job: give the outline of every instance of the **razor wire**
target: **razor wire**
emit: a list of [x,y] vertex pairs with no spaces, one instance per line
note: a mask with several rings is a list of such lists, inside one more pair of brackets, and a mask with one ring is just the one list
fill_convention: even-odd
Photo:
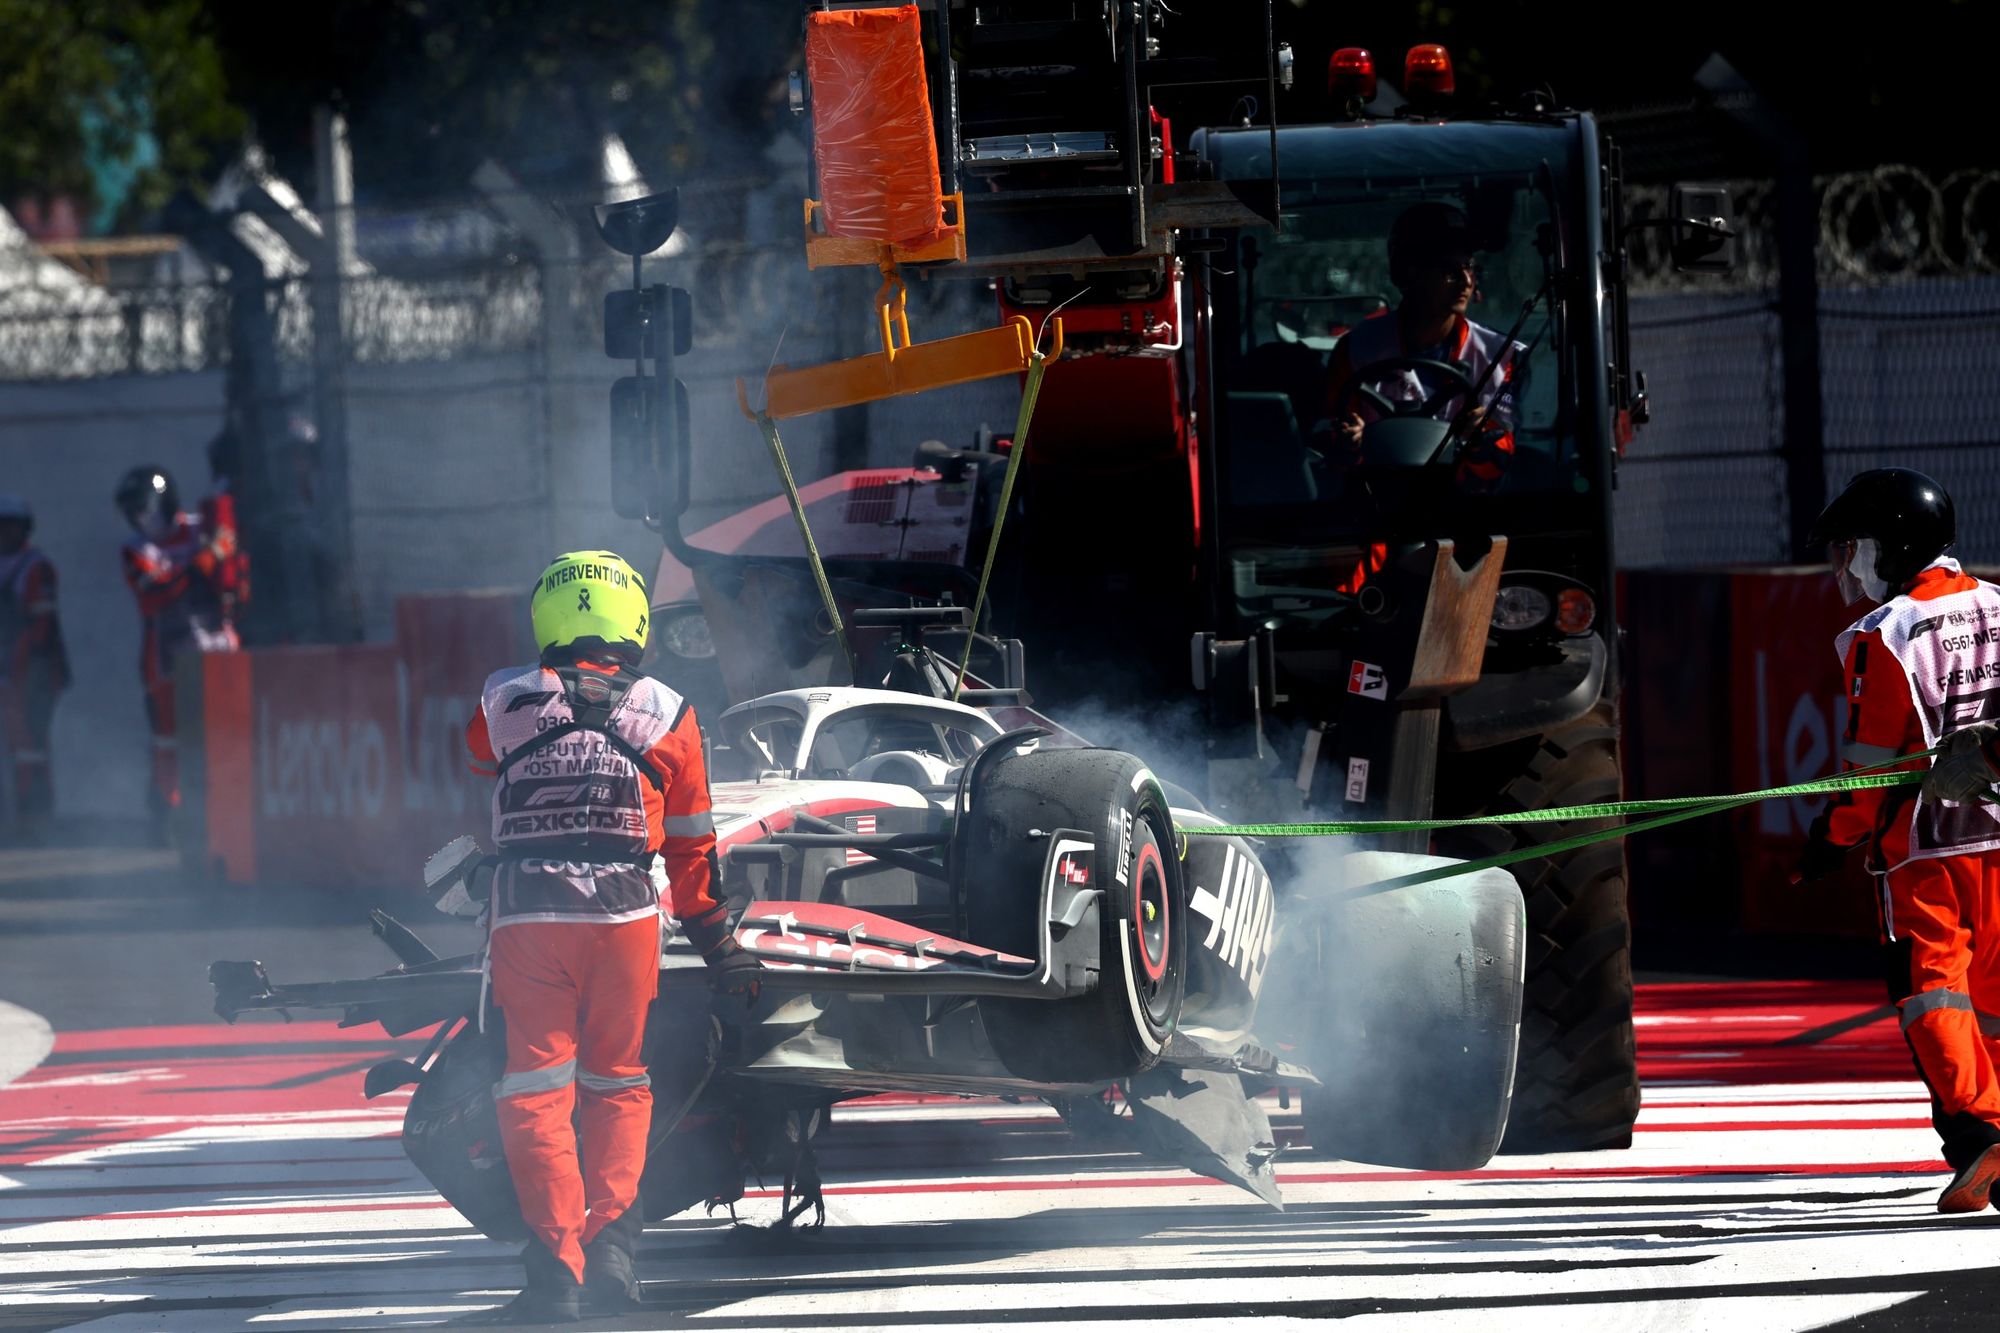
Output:
[[[1936,175],[1906,164],[1888,164],[1819,178],[1814,183],[1818,281],[1827,289],[1888,285],[1920,278],[1974,277],[2000,273],[2000,169],[1967,168]],[[1635,295],[1775,288],[1778,273],[1776,183],[1768,178],[1727,181],[1738,230],[1738,264],[1731,276],[1674,273],[1663,228],[1627,228],[1632,290]],[[1671,192],[1665,186],[1627,183],[1624,194],[1628,223],[1666,219]]]

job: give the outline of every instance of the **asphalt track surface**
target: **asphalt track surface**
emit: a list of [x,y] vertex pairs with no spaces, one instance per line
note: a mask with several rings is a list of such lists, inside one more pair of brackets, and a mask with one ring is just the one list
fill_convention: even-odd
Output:
[[[777,1190],[752,1188],[738,1224],[696,1212],[651,1227],[640,1252],[647,1310],[585,1327],[671,1329],[1063,1328],[1169,1322],[1177,1330],[1338,1320],[1358,1329],[1982,1329],[1995,1327],[2000,1216],[1939,1217],[1931,1205],[1944,1180],[1925,1100],[1877,987],[1848,981],[1647,985],[1639,1001],[1646,1108],[1629,1151],[1496,1159],[1480,1172],[1442,1174],[1386,1170],[1319,1158],[1300,1144],[1279,1161],[1285,1212],[1181,1170],[1081,1145],[1042,1107],[981,1100],[886,1098],[839,1107],[822,1140],[829,1218],[821,1231],[772,1233]],[[100,930],[56,928],[74,913],[24,906],[0,872],[0,992],[51,1017],[55,1043],[46,1060],[0,1089],[0,1330],[404,1329],[477,1318],[507,1298],[520,1272],[513,1252],[472,1232],[408,1165],[396,1140],[406,1090],[369,1103],[360,1093],[363,1070],[413,1044],[319,1022],[221,1024],[189,1012],[211,944],[259,934],[331,973],[381,965],[341,922],[285,922],[252,905],[176,933],[125,915],[127,871],[79,889]],[[90,986],[84,956],[131,976],[144,956],[174,961],[152,988]],[[1282,1137],[1297,1140],[1297,1114],[1272,1107]]]

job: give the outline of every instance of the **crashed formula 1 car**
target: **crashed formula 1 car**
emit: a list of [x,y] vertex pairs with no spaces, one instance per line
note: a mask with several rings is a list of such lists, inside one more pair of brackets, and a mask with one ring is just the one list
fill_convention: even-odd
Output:
[[[820,688],[768,694],[725,711],[713,729],[714,801],[722,880],[739,942],[767,965],[758,997],[710,998],[701,961],[682,940],[667,945],[646,1043],[656,1109],[641,1202],[649,1220],[739,1198],[750,1173],[785,1178],[787,1223],[819,1200],[813,1146],[835,1102],[887,1091],[1043,1098],[1081,1131],[1246,1187],[1276,1205],[1275,1136],[1255,1097],[1276,1087],[1304,1088],[1306,1131],[1318,1151],[1355,1160],[1438,1169],[1476,1168],[1497,1149],[1507,1118],[1519,1032],[1524,937],[1520,893],[1500,870],[1373,894],[1363,888],[1439,859],[1387,852],[1328,857],[1330,882],[1278,893],[1257,850],[1241,839],[1180,832],[1214,820],[1127,753],[1079,746],[1057,728],[1004,728],[988,709],[888,689]],[[436,1029],[421,1057],[378,1064],[366,1078],[370,1097],[414,1082],[402,1140],[410,1157],[447,1200],[497,1240],[524,1236],[501,1148],[491,1089],[503,1066],[497,1011],[480,1024],[480,958],[438,958],[408,929],[378,911],[373,924],[402,964],[367,980],[275,985],[257,962],[214,964],[217,1013],[330,1008],[398,1035]],[[426,878],[462,898],[482,859],[468,839]],[[1131,1113],[1113,1114],[1114,1089]]]

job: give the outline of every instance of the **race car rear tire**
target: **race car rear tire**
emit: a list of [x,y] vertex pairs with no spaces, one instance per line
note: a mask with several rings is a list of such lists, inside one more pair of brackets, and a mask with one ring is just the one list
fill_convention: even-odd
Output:
[[[1529,934],[1528,976],[1514,1107],[1504,1152],[1556,1152],[1629,1147],[1640,1104],[1634,1025],[1626,862],[1623,840],[1613,840],[1511,866],[1526,905]],[[1621,793],[1616,703],[1605,700],[1582,718],[1544,734],[1479,812],[1495,813],[1616,801]],[[1471,859],[1535,843],[1556,841],[1600,827],[1607,821],[1574,821],[1548,824],[1480,827],[1438,835],[1439,852]]]
[[[1428,1170],[1470,1170],[1483,1166],[1497,1152],[1509,1119],[1521,1025],[1526,926],[1521,898],[1505,871],[1490,870],[1451,880],[1368,894],[1332,905],[1318,924],[1310,968],[1314,1020],[1305,1058],[1321,1085],[1304,1090],[1302,1122],[1314,1150],[1343,1160]],[[1365,884],[1446,863],[1443,858],[1396,853],[1361,853],[1342,858],[1342,873],[1348,884]]]
[[505,1046],[497,1031],[482,1033],[469,1024],[449,1041],[413,1093],[404,1120],[402,1142],[405,1153],[437,1191],[474,1226],[497,1242],[520,1242],[528,1236],[502,1146],[493,1088],[504,1072]]
[[1078,829],[1094,839],[1088,882],[1102,893],[1096,910],[1100,967],[1098,983],[1089,994],[1053,1001],[981,998],[979,1006],[988,1040],[1009,1071],[1023,1079],[1052,1083],[1105,1083],[1153,1068],[1179,1020],[1190,944],[1185,888],[1170,815],[1159,784],[1137,759],[1123,752],[1093,749],[1060,749],[994,758],[973,796],[964,863],[971,941],[1029,958],[1041,952],[1040,891],[1050,843],[1030,830]]

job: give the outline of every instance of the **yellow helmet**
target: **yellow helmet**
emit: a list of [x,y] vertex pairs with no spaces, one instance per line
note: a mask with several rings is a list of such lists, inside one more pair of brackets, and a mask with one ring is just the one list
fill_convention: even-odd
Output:
[[541,574],[531,598],[531,620],[536,642],[545,660],[554,652],[569,656],[588,656],[594,651],[606,652],[636,666],[648,638],[650,603],[646,580],[625,560],[614,552],[598,550],[566,553],[557,557]]

